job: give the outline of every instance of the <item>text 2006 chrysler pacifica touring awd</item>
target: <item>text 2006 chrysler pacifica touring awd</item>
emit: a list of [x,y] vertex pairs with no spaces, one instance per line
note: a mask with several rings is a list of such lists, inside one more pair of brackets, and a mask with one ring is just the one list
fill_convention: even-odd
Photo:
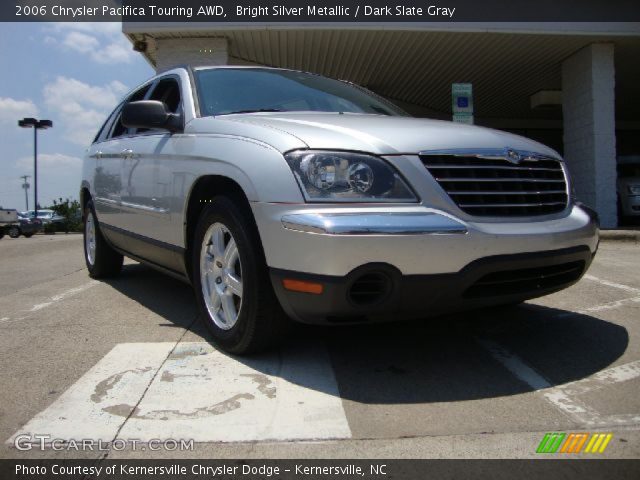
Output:
[[262,348],[280,336],[289,317],[303,322],[334,324],[425,317],[449,311],[519,302],[560,290],[578,281],[587,269],[599,244],[596,214],[573,201],[566,165],[555,151],[525,138],[485,128],[411,117],[387,101],[355,85],[298,71],[248,67],[175,68],[152,79],[130,93],[105,122],[85,156],[81,197],[85,210],[85,258],[91,277],[99,278],[119,273],[124,254],[192,283],[202,315],[215,341],[229,352],[242,353]]

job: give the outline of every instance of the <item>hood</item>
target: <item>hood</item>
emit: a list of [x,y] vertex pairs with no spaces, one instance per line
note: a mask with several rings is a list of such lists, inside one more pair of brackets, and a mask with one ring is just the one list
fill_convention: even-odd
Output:
[[[265,128],[273,134],[287,134],[294,137],[311,149],[331,149],[363,151],[382,155],[389,154],[415,154],[421,151],[457,148],[508,148],[534,152],[560,158],[557,152],[539,143],[517,135],[487,128],[445,121],[408,117],[396,117],[346,113],[308,112],[264,113],[228,115],[216,117],[219,123],[233,123],[239,126],[251,127],[256,136],[265,135]],[[255,138],[268,143],[275,145],[266,138]]]

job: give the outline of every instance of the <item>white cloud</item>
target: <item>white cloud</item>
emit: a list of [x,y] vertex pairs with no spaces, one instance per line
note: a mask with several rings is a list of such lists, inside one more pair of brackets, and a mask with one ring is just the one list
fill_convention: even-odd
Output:
[[27,117],[38,117],[38,110],[34,103],[30,99],[22,100],[17,100],[7,97],[0,97],[0,125],[10,125],[17,126],[17,121],[22,118]]
[[99,51],[94,51],[91,55],[94,60],[99,63],[109,64],[124,63],[130,63],[137,53],[133,51],[130,42],[123,37],[122,39],[112,42],[105,46]]
[[113,65],[123,63],[131,63],[137,54],[132,49],[131,45],[122,32],[120,22],[104,22],[88,23],[63,22],[54,24],[45,43],[52,44],[59,44],[68,51],[76,52],[86,56],[96,63]]
[[45,86],[43,90],[44,101],[49,110],[56,113],[56,117],[60,122],[64,137],[68,140],[79,145],[86,146],[91,140],[109,113],[127,91],[127,87],[119,81],[113,81],[102,86],[89,85],[76,79],[60,76],[53,82]]
[[106,35],[122,34],[122,26],[121,22],[55,22],[53,25],[53,30],[58,32],[77,31]]
[[100,42],[96,38],[90,35],[81,32],[73,31],[67,34],[62,43],[65,46],[73,50],[77,51],[81,53],[90,53],[100,46]]

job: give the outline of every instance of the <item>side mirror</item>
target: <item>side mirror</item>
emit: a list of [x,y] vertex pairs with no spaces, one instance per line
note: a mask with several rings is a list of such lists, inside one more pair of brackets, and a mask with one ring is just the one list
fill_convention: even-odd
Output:
[[154,100],[142,100],[125,104],[122,111],[121,122],[125,127],[136,128],[161,129],[168,130],[173,133],[182,130],[182,116],[168,112],[166,106],[163,102]]

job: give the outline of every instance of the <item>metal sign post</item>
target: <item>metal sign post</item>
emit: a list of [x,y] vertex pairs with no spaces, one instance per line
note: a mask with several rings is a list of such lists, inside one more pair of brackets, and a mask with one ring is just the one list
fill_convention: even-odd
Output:
[[30,185],[27,180],[27,179],[31,177],[28,175],[24,175],[19,178],[22,178],[23,180],[22,188],[25,190],[25,196],[26,210],[28,213],[29,208],[28,199],[28,190],[30,187]]

